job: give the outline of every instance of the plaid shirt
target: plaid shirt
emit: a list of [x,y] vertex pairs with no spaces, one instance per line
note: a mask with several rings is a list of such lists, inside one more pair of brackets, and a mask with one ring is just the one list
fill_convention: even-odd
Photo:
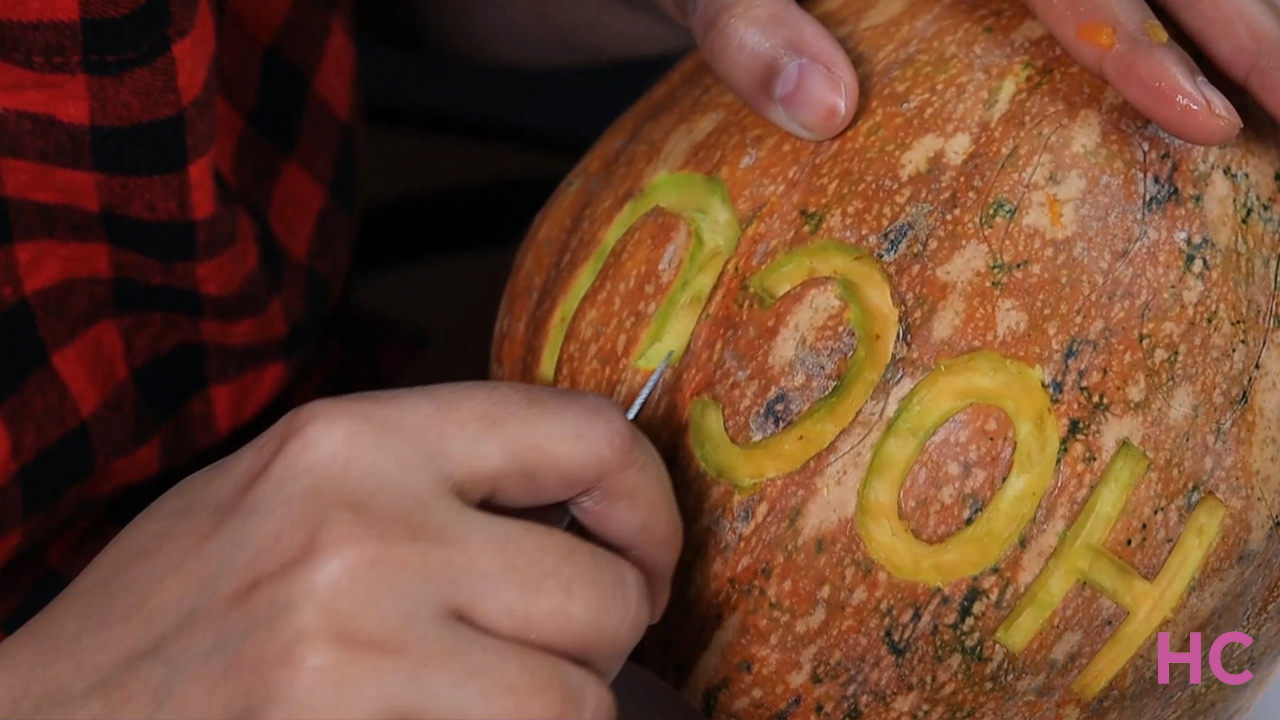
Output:
[[312,353],[341,286],[354,222],[355,57],[349,0],[0,0],[0,639],[14,631],[56,595],[124,524],[174,482],[217,454],[280,400]]

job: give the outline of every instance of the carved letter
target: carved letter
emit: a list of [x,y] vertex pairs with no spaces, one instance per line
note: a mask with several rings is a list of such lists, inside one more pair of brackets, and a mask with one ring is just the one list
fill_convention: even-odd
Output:
[[898,318],[887,277],[873,256],[858,248],[835,242],[820,242],[787,253],[756,275],[751,284],[767,309],[783,295],[810,279],[833,279],[845,304],[845,320],[857,337],[857,345],[843,376],[829,393],[815,403],[790,426],[769,437],[743,445],[735,444],[726,433],[722,406],[707,395],[695,399],[690,410],[690,442],[701,464],[710,474],[732,483],[742,492],[753,490],[766,480],[794,471],[831,443],[855,419],[887,368],[899,330]]
[[636,368],[653,370],[669,352],[674,352],[673,363],[678,362],[689,342],[695,325],[725,264],[736,248],[741,234],[739,222],[727,190],[720,180],[696,173],[682,172],[660,175],[622,209],[585,265],[581,268],[553,314],[538,370],[539,382],[553,384],[561,349],[571,321],[581,302],[596,279],[617,242],[639,219],[656,207],[662,207],[680,216],[693,231],[689,252],[679,275],[653,318],[633,360]]
[[[1039,371],[990,351],[979,351],[941,364],[908,393],[875,449],[862,486],[856,515],[857,527],[870,555],[898,578],[939,585],[973,575],[995,564],[1009,550],[1032,517],[1051,481],[1056,464],[1058,445],[1056,422]],[[988,404],[1003,410],[1012,421],[1016,441],[1010,473],[976,521],[938,544],[927,544],[916,537],[899,514],[899,498],[906,476],[934,432],[952,417],[973,404]]]
[[1103,547],[1134,486],[1147,471],[1150,461],[1140,449],[1125,441],[1110,462],[1097,488],[1039,576],[997,632],[997,640],[1015,653],[1023,651],[1078,581],[1086,582],[1128,611],[1128,616],[1072,685],[1084,699],[1092,699],[1105,687],[1176,608],[1218,536],[1226,508],[1215,496],[1205,496],[1193,511],[1182,534],[1154,582],[1149,582]]

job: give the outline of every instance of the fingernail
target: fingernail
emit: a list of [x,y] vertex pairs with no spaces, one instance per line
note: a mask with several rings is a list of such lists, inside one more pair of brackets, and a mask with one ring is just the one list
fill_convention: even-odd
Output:
[[789,63],[778,76],[774,89],[774,98],[782,116],[777,119],[779,124],[793,133],[812,140],[828,137],[836,131],[846,112],[847,95],[845,86],[835,75],[820,65],[809,60],[801,59]]
[[1202,76],[1197,78],[1197,84],[1214,114],[1227,123],[1238,129],[1243,127],[1243,123],[1237,112],[1227,98],[1206,78]]

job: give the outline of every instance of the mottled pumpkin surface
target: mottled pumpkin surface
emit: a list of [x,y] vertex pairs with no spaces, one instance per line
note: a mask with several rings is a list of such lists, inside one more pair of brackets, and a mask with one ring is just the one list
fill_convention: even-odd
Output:
[[[809,144],[756,117],[692,55],[614,125],[570,175],[535,223],[514,267],[495,334],[493,377],[589,389],[628,403],[653,367],[643,354],[675,349],[678,357],[638,421],[667,456],[687,522],[687,542],[671,610],[645,645],[647,662],[713,718],[1227,719],[1243,714],[1280,656],[1280,343],[1275,336],[1280,265],[1280,147],[1275,126],[1243,100],[1246,133],[1226,148],[1196,148],[1165,135],[1084,70],[1013,0],[828,0],[809,7],[850,48],[863,83],[862,108],[852,127],[833,141]],[[1015,652],[1007,624],[1056,568],[1086,576],[1048,604]],[[1157,631],[1171,633],[1173,651],[1186,651],[1190,632],[1203,633],[1204,683],[1189,686],[1187,665],[1174,665],[1171,684],[1157,683]],[[1081,688],[1091,663],[1132,616],[1154,613],[1091,691]],[[1223,665],[1256,678],[1236,687],[1215,680],[1207,661],[1212,641],[1228,631],[1245,631],[1255,643],[1227,647]],[[832,250],[776,298],[759,285],[766,270],[792,267],[814,246]],[[886,438],[924,443],[893,502],[888,464],[901,457]],[[708,470],[729,446],[764,442],[734,478]],[[857,307],[881,282],[897,320],[891,329]],[[929,435],[915,416],[943,407],[946,393],[970,400]],[[1127,494],[1102,481],[1116,459],[1132,463]],[[673,210],[633,203],[665,187],[685,204]],[[958,537],[958,566],[918,560]],[[899,517],[917,551],[885,540],[890,516]],[[1184,580],[1158,581],[1181,539]],[[691,415],[715,407],[724,423],[692,427]],[[1108,513],[1115,517],[1092,541],[1080,528]],[[670,178],[723,190],[694,198]],[[764,455],[784,471],[750,476]],[[1011,526],[1007,548],[985,531]],[[874,348],[892,347],[878,369]],[[977,561],[974,573],[948,571]],[[1080,552],[1066,552],[1075,530]]]

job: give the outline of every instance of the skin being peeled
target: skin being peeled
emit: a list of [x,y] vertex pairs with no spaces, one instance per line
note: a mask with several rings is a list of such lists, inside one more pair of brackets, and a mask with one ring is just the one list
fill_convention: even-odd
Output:
[[[1210,647],[1225,632],[1246,632],[1254,643],[1225,648],[1224,670],[1266,678],[1280,656],[1280,312],[1280,132],[1259,106],[1230,91],[1245,128],[1228,146],[1202,147],[1172,138],[1071,57],[1020,2],[1007,1],[829,0],[808,6],[852,54],[862,87],[861,110],[847,132],[816,144],[789,135],[740,102],[694,54],[620,119],[580,163],[539,216],[516,262],[495,332],[494,378],[580,388],[628,401],[648,375],[649,348],[680,353],[638,421],[669,461],[686,526],[684,550],[669,611],[647,638],[648,663],[712,718],[1155,720],[1241,718],[1263,683],[1223,684],[1209,670]],[[1169,684],[1158,683],[1158,633],[1169,633],[1173,652],[1186,652],[1191,632],[1202,633],[1204,681],[1191,686],[1186,665],[1173,665]]]

